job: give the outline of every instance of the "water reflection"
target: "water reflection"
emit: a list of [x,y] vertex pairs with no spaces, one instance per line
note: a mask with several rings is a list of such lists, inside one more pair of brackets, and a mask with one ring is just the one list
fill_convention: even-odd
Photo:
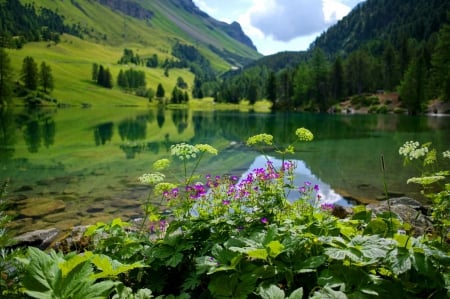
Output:
[[[326,203],[338,205],[345,207],[352,205],[347,200],[332,189],[330,185],[323,181],[315,175],[312,172],[306,165],[304,161],[300,160],[292,160],[297,166],[294,172],[295,174],[294,185],[297,189],[289,191],[288,199],[291,201],[297,200],[300,196],[300,192],[298,191],[298,187],[303,186],[306,181],[314,185],[319,185],[319,194],[321,197],[320,203]],[[282,160],[273,157],[260,155],[261,156],[257,156],[246,172],[241,176],[241,180],[249,175],[249,173],[258,168],[266,168],[268,160],[271,161],[276,169],[280,168],[282,164]]]
[[114,123],[112,122],[109,122],[101,124],[94,128],[94,135],[95,143],[97,146],[101,145],[105,145],[106,142],[111,141],[112,137],[113,137]]

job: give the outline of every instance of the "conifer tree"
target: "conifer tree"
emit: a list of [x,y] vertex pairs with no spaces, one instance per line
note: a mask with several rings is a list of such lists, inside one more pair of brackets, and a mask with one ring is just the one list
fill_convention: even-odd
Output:
[[39,78],[40,84],[44,91],[45,93],[49,90],[53,90],[54,86],[54,82],[51,67],[44,62],[42,62],[40,66],[40,71]]
[[156,93],[156,97],[159,98],[164,98],[165,95],[165,91],[161,83],[159,83],[157,87]]
[[9,56],[8,55],[4,49],[0,47],[0,106],[8,101],[8,100],[12,93],[12,70]]
[[30,90],[36,90],[38,86],[38,68],[37,64],[32,57],[28,56],[24,58],[22,67],[21,78],[26,88]]

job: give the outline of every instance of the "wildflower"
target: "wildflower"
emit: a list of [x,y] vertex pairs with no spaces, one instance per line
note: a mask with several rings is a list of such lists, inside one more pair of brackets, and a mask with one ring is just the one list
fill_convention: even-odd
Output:
[[314,186],[314,189],[317,193],[319,191],[319,187],[316,183]]
[[325,203],[320,206],[321,210],[326,211],[332,211],[334,208],[334,204],[326,203]]
[[272,145],[273,143],[273,136],[268,134],[263,133],[263,134],[254,135],[254,136],[248,138],[246,144],[249,146],[254,145],[259,143],[263,143],[268,145]]
[[222,203],[224,205],[229,205],[231,203],[230,200],[223,200]]
[[425,144],[420,147],[420,143],[416,141],[406,141],[404,145],[400,147],[399,152],[400,155],[404,156],[410,160],[418,159],[425,156],[428,152],[428,148],[426,144]]
[[153,173],[147,174],[144,174],[138,178],[141,183],[143,184],[147,184],[151,185],[156,184],[161,182],[165,179],[165,175],[161,173],[157,172]]
[[212,145],[204,144],[198,144],[194,146],[198,149],[198,150],[202,152],[206,152],[211,154],[216,155],[218,154],[218,150],[211,146]]
[[298,128],[295,133],[301,142],[302,141],[312,141],[314,137],[312,133],[312,132],[305,128]]
[[204,185],[200,183],[197,183],[193,186],[187,186],[185,190],[191,194],[190,197],[192,199],[198,199],[206,195],[207,191]]
[[267,218],[266,217],[262,217],[264,218],[261,218],[261,221],[260,219],[261,223],[266,224],[270,223],[269,222]]
[[178,193],[178,191],[177,191],[174,194],[173,190],[177,190],[177,186],[171,183],[163,182],[160,183],[155,186],[155,187],[154,191],[155,195],[162,195],[165,197],[170,197],[170,195],[176,195],[174,196],[175,198]]
[[171,155],[177,157],[181,160],[187,160],[192,158],[196,158],[200,150],[196,147],[195,146],[184,143],[179,143],[181,144],[172,145],[171,148]]
[[166,168],[170,165],[170,161],[167,159],[162,159],[155,161],[153,164],[153,168],[156,170],[162,170]]
[[450,159],[450,150],[445,151],[443,153],[443,157],[446,158]]

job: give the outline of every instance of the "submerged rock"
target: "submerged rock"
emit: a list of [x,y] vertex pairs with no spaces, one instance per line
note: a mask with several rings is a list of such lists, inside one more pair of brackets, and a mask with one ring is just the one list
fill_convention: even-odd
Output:
[[66,204],[61,200],[56,200],[52,198],[31,198],[26,201],[25,207],[21,208],[19,212],[20,215],[26,217],[32,217],[36,218],[44,216],[49,214],[56,213],[60,212],[65,210]]
[[39,230],[29,232],[15,237],[15,239],[17,242],[15,246],[19,247],[23,247],[30,246],[37,247],[43,250],[49,247],[51,243],[55,240],[58,235],[60,231],[54,227],[49,229]]

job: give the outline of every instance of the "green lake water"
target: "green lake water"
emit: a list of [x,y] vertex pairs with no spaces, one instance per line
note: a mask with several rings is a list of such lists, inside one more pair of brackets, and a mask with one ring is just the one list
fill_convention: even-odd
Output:
[[[203,111],[155,108],[141,109],[127,107],[82,109],[76,108],[26,111],[18,110],[8,114],[0,112],[0,181],[9,180],[7,195],[11,202],[10,213],[16,217],[9,228],[15,233],[51,227],[63,229],[78,225],[90,224],[119,217],[128,220],[142,216],[140,205],[149,192],[148,187],[140,185],[137,179],[141,174],[151,172],[151,165],[155,160],[168,157],[170,146],[179,142],[211,144],[219,150],[219,155],[205,157],[199,168],[201,174],[222,175],[227,174],[240,175],[254,168],[263,166],[265,161],[259,153],[245,146],[245,139],[260,132],[275,135],[275,143],[287,145],[295,138],[295,128],[306,127],[315,134],[314,142],[296,144],[296,154],[289,157],[297,162],[298,167],[296,183],[309,181],[320,184],[324,200],[341,204],[375,201],[384,195],[380,156],[384,156],[388,191],[394,196],[404,195],[423,200],[416,186],[406,184],[407,178],[419,174],[411,168],[403,167],[403,160],[398,154],[398,148],[406,141],[432,142],[439,152],[450,149],[450,117],[442,116],[370,115],[345,115],[241,112],[237,111]],[[182,170],[172,166],[173,179]],[[274,162],[279,161],[276,153],[268,151]]]

